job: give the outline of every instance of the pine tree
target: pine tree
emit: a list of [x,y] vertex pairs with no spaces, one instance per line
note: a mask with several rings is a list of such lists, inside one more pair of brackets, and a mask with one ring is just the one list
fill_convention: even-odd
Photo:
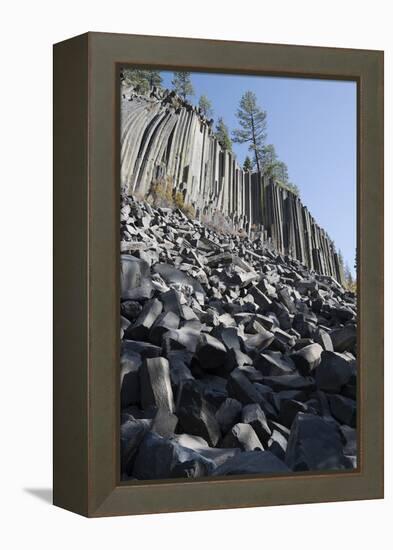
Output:
[[262,169],[262,154],[266,136],[266,118],[267,114],[258,105],[256,96],[252,91],[248,91],[243,94],[241,99],[239,108],[236,112],[240,127],[233,132],[233,141],[237,143],[249,143],[249,151],[254,155],[254,165],[259,173]]
[[224,119],[220,117],[217,122],[215,136],[222,147],[225,150],[231,151],[232,149],[232,142],[229,135],[228,129],[223,120]]
[[163,82],[162,76],[158,70],[147,70],[146,72],[145,70],[147,80],[148,80],[150,88],[155,87],[161,87]]
[[174,72],[173,75],[172,85],[177,94],[186,102],[187,98],[194,95],[194,90],[191,79],[191,72],[181,71],[179,72]]
[[198,105],[201,113],[206,119],[211,119],[213,114],[212,105],[209,99],[204,95],[202,95],[199,100],[199,101]]
[[345,287],[353,292],[356,285],[355,286],[355,281],[352,275],[352,272],[347,262],[345,265],[344,273]]
[[252,171],[252,162],[249,156],[246,156],[246,157],[243,164],[243,170],[246,171]]
[[126,80],[134,89],[140,93],[144,94],[148,93],[151,87],[156,86],[158,87],[162,85],[162,78],[160,72],[156,70],[150,70],[134,69],[126,68],[122,70],[123,80]]

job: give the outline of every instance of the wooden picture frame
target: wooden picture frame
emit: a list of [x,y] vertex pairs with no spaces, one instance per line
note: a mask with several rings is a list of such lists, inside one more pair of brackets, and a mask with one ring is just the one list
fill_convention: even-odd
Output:
[[[54,420],[54,504],[89,517],[349,500],[383,498],[383,52],[374,51],[99,33],[88,33],[54,45]],[[150,481],[132,485],[119,482],[119,382],[119,278],[118,109],[118,70],[121,63],[145,66],[262,75],[273,75],[352,80],[357,83],[358,157],[357,165],[358,181],[358,280],[360,380],[359,389],[359,467],[351,471],[280,476],[234,477],[193,480]]]

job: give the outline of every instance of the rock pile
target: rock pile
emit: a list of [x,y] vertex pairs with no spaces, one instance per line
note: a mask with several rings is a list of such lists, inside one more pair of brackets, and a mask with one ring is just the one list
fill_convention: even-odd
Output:
[[125,195],[121,209],[121,465],[123,479],[161,479],[166,478],[278,473],[352,468],[356,467],[356,299],[333,279],[310,271],[297,261],[267,249],[260,240],[252,241],[245,236],[218,234],[196,220],[190,220],[179,210],[157,209]]

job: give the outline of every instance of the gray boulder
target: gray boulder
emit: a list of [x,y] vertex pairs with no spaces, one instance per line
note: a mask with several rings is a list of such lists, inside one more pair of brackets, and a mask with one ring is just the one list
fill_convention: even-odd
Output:
[[170,378],[169,364],[166,358],[162,357],[145,359],[140,369],[141,402],[143,409],[147,409],[151,408],[158,409],[164,409],[171,413],[174,412],[174,401]]
[[294,471],[339,470],[352,467],[351,463],[344,454],[342,437],[336,424],[315,415],[298,413],[292,425],[287,447],[285,461],[288,466]]

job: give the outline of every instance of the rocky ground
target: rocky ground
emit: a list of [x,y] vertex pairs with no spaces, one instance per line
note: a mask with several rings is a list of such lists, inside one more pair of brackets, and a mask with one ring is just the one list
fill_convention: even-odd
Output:
[[124,196],[121,211],[121,458],[122,479],[157,479],[238,474],[262,474],[356,468],[356,298],[332,279],[310,272],[298,262],[265,249],[260,240],[251,241],[243,236],[220,235],[195,220],[190,220],[180,210],[158,209]]

